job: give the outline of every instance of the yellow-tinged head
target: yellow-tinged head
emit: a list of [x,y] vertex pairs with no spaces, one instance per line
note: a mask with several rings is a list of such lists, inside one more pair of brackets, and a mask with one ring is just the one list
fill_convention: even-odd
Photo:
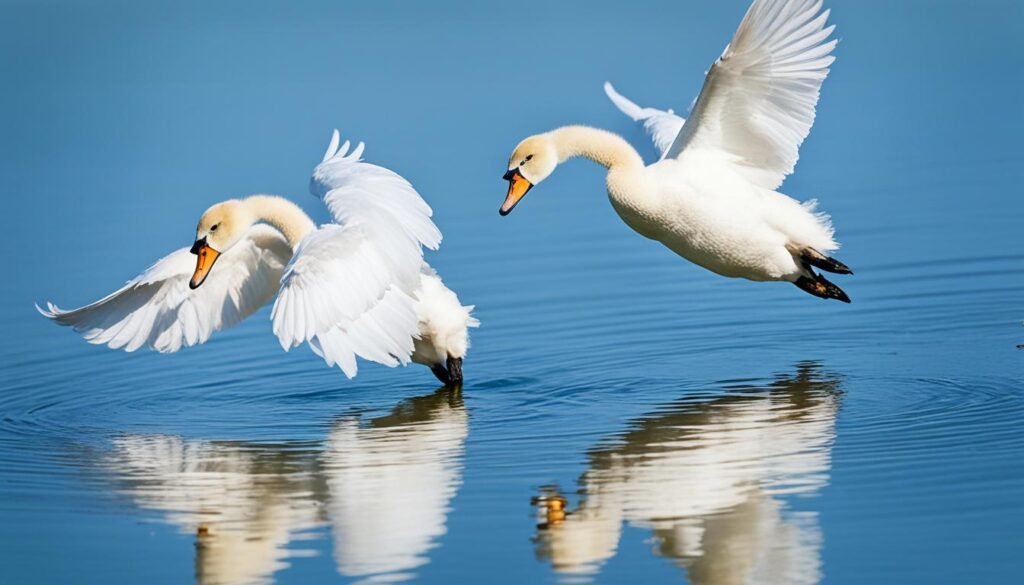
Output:
[[558,152],[554,141],[549,134],[542,134],[532,136],[524,140],[516,147],[509,160],[508,169],[503,178],[510,182],[507,196],[499,211],[502,216],[507,215],[513,209],[532,187],[538,184],[549,176],[554,170],[559,162]]
[[255,221],[244,202],[239,200],[229,200],[211,206],[200,218],[196,232],[196,239],[190,251],[197,256],[197,266],[189,284],[192,289],[198,288],[206,279],[219,256],[238,242]]

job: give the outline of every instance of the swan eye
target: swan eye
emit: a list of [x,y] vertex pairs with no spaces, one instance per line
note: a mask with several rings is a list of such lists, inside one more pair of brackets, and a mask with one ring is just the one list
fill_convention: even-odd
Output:
[[532,154],[525,157],[525,161],[530,161],[533,157],[533,155]]
[[213,224],[215,225],[211,226],[210,231],[212,232],[216,231],[219,225],[220,224]]

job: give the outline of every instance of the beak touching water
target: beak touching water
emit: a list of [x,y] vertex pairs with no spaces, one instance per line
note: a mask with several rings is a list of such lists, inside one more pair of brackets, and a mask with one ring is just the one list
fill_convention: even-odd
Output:
[[510,182],[507,196],[499,211],[500,215],[504,216],[509,214],[512,210],[534,185],[522,175],[517,168],[508,171],[502,178]]
[[204,282],[217,259],[220,253],[208,245],[205,237],[194,242],[190,252],[197,255],[197,263],[195,271],[189,283],[190,289],[196,289]]

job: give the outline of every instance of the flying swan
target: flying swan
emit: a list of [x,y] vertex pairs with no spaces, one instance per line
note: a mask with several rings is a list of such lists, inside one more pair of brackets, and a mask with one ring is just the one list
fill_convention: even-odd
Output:
[[669,111],[639,107],[606,84],[606,93],[624,113],[644,125],[662,156],[660,160],[646,167],[638,153],[621,136],[586,126],[566,126],[522,140],[511,155],[505,176],[510,188],[499,212],[507,216],[531,188],[547,178],[561,162],[580,155],[607,168],[607,189],[611,204],[626,224],[641,235],[659,241],[684,258],[717,274],[757,281],[788,281],[816,297],[851,302],[846,293],[813,269],[842,274],[853,274],[845,264],[825,254],[838,249],[829,216],[815,211],[816,201],[799,202],[775,190],[794,169],[799,148],[812,126],[821,85],[829,71],[836,40],[828,40],[835,26],[825,26],[829,13],[819,0],[754,0],[730,43],[711,68],[687,121]]
[[274,332],[285,351],[304,342],[330,366],[337,365],[350,379],[357,374],[356,356],[393,367],[410,361],[428,366],[446,384],[462,383],[462,362],[469,344],[467,328],[479,323],[424,259],[422,247],[437,249],[442,235],[431,219],[432,211],[409,182],[389,169],[362,162],[363,142],[349,152],[350,142],[340,145],[336,129],[321,163],[314,169],[309,189],[326,204],[335,222],[318,227],[297,205],[279,196],[259,195],[224,201],[211,206],[199,219],[194,246],[172,252],[107,297],[83,307],[66,311],[49,302],[41,314],[82,334],[88,342],[131,352],[145,346],[164,354],[206,342],[214,332],[237,324],[276,296],[271,315]]

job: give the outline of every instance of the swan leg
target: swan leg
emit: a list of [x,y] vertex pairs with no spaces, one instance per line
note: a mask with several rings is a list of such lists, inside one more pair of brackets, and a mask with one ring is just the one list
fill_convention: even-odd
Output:
[[813,248],[805,246],[803,247],[787,246],[793,254],[797,256],[803,263],[816,267],[824,271],[840,274],[854,274],[848,266],[836,259],[828,256]]
[[807,292],[815,296],[826,299],[835,299],[845,303],[850,303],[851,299],[842,289],[819,274],[814,273],[808,269],[814,277],[801,276],[793,282],[798,287]]

